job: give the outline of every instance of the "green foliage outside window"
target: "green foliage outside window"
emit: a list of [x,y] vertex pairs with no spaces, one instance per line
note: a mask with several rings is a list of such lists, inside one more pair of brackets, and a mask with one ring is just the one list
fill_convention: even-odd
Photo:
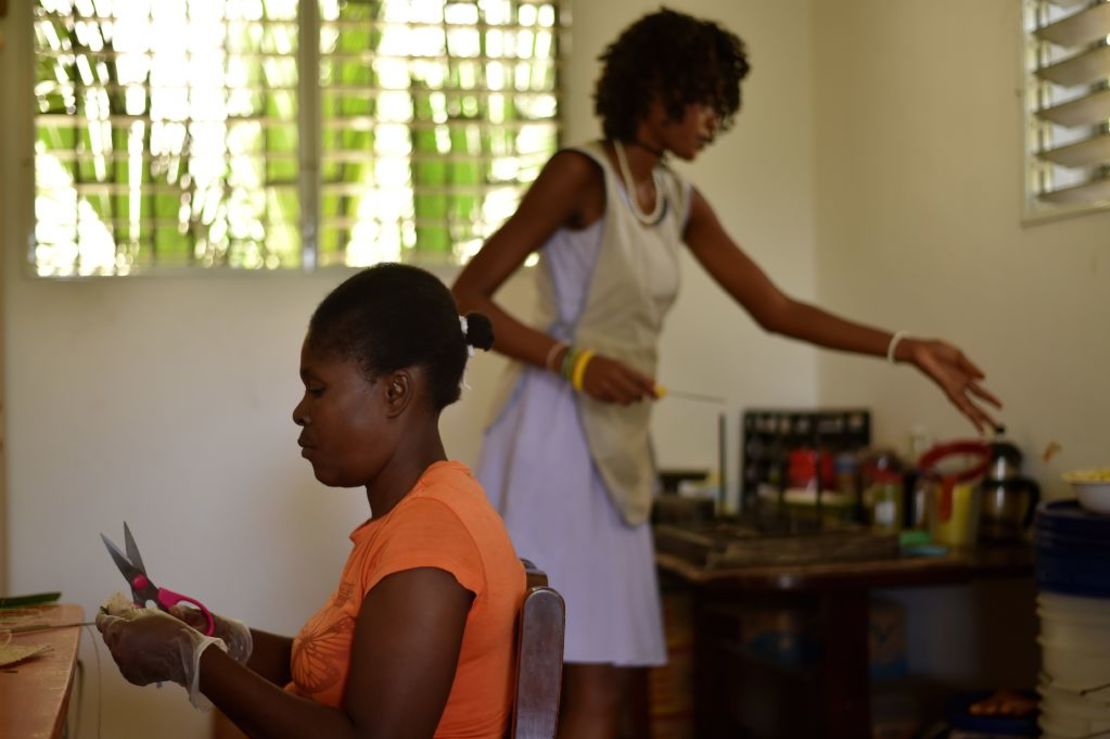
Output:
[[115,275],[197,268],[275,269],[367,264],[383,260],[458,262],[467,258],[507,215],[557,144],[556,103],[557,0],[320,0],[308,15],[291,0],[35,0],[36,228],[31,264],[43,276]]

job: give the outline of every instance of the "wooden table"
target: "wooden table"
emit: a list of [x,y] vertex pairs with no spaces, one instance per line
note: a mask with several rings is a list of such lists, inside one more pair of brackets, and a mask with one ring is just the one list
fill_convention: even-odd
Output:
[[[655,556],[663,584],[691,589],[693,596],[694,719],[696,736],[702,739],[736,735],[736,724],[728,715],[735,711],[737,686],[725,679],[724,660],[737,657],[728,640],[735,639],[735,625],[722,618],[722,609],[765,597],[792,603],[802,603],[816,611],[817,638],[821,648],[820,664],[808,676],[818,700],[809,735],[855,739],[871,735],[868,641],[870,590],[876,588],[927,586],[967,583],[984,578],[1030,578],[1033,572],[1033,551],[1029,545],[982,548],[940,557],[900,557],[869,561],[829,562],[796,565],[706,568],[662,551]],[[789,681],[770,686],[777,678],[768,665],[754,665],[758,674],[747,682],[780,691]]]
[[[74,627],[12,634],[12,644],[50,644],[52,650],[0,670],[0,739],[52,739],[63,736],[81,629]],[[83,621],[83,609],[78,605],[63,604],[20,609],[0,610],[0,628],[25,624],[74,624]]]

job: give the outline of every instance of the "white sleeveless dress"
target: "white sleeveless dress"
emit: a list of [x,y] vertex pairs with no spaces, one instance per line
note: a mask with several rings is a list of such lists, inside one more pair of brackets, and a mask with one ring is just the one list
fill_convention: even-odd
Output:
[[[486,433],[476,474],[491,500],[503,516],[517,551],[547,573],[550,584],[563,595],[567,606],[565,661],[575,663],[608,663],[620,666],[653,666],[663,664],[666,656],[650,523],[628,523],[627,511],[622,515],[594,459],[582,422],[581,398],[562,377],[530,365],[514,368],[515,378],[504,404]],[[670,306],[678,290],[677,237],[686,221],[689,196],[677,198],[656,224],[648,227],[636,220],[621,182],[597,144],[577,149],[599,163],[606,181],[606,211],[602,218],[582,231],[558,230],[543,247],[537,275],[555,318],[543,329],[556,339],[572,342],[589,296],[602,248],[629,248],[605,243],[608,239],[640,233],[638,229],[658,229],[658,233],[642,241],[673,252],[647,261],[653,266],[650,275],[637,265],[622,279],[638,279],[657,299],[663,313]]]

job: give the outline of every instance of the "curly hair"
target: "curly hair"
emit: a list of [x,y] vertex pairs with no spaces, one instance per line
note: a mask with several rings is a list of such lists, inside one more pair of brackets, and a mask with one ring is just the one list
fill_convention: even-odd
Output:
[[722,132],[730,127],[741,103],[740,84],[750,69],[744,44],[739,37],[714,23],[663,7],[658,11],[644,16],[625,29],[599,58],[604,66],[595,91],[595,112],[601,119],[605,137],[619,140],[631,140],[656,95],[660,95],[668,116],[673,120],[680,120],[689,104],[699,103],[711,106],[718,116],[718,127]]
[[427,370],[432,404],[437,412],[460,397],[460,382],[468,356],[467,345],[487,350],[493,345],[492,327],[488,318],[478,313],[468,313],[465,335],[460,322],[455,302],[449,290],[437,277],[416,267],[392,263],[383,263],[357,273],[338,286],[318,305],[309,322],[308,343],[315,351],[358,362],[366,378],[371,380],[398,369],[419,366]]

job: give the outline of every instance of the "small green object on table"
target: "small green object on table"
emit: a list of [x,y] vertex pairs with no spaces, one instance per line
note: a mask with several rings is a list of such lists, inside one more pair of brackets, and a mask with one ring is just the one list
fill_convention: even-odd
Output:
[[946,546],[933,543],[930,534],[923,530],[908,530],[900,533],[899,538],[900,551],[903,556],[918,557],[935,557],[944,556],[949,551]]
[[0,598],[0,609],[19,608],[48,604],[53,603],[59,600],[61,596],[61,592],[47,592]]

